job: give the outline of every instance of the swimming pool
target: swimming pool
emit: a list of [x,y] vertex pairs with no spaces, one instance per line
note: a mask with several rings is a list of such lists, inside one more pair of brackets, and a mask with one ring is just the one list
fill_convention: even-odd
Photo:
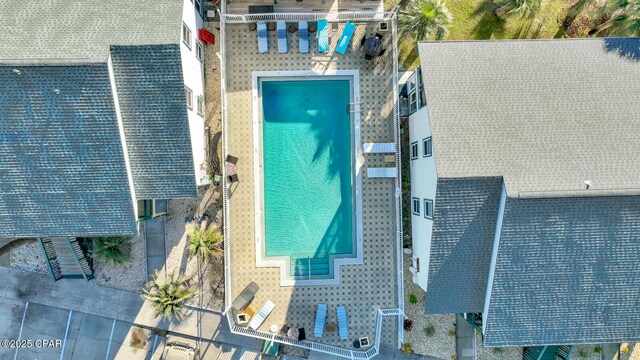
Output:
[[256,134],[259,141],[258,151],[259,197],[258,211],[260,220],[257,224],[258,266],[280,266],[282,280],[290,284],[300,280],[335,280],[339,263],[353,263],[358,261],[358,221],[361,217],[359,197],[360,181],[356,168],[356,151],[359,147],[359,129],[354,118],[354,76],[268,76],[264,75],[256,80],[258,85]]

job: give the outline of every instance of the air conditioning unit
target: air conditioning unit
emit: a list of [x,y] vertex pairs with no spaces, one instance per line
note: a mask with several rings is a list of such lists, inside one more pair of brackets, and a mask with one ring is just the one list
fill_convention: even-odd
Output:
[[379,31],[388,31],[389,29],[389,23],[387,22],[380,22],[379,25]]

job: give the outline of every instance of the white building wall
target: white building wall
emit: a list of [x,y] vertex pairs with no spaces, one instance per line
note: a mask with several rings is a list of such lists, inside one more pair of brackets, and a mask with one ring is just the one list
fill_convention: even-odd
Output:
[[430,199],[434,201],[434,209],[437,205],[436,190],[437,178],[435,160],[436,153],[432,151],[432,156],[423,158],[423,139],[431,137],[430,125],[426,106],[424,106],[409,116],[409,124],[410,144],[418,141],[418,158],[410,161],[410,175],[412,203],[414,198],[420,198],[420,216],[412,215],[412,265],[413,281],[420,286],[423,290],[427,291],[427,281],[433,221],[424,217],[424,199]]
[[[205,143],[205,118],[197,113],[198,99],[199,96],[204,99],[204,68],[203,64],[197,57],[197,43],[203,44],[198,40],[198,30],[204,26],[203,18],[198,13],[192,0],[183,0],[183,22],[190,29],[191,33],[190,48],[181,40],[181,49],[182,67],[185,85],[192,91],[192,101],[193,107],[188,110],[188,115],[192,148],[195,175],[197,185],[205,184],[209,182],[209,178],[206,166]],[[180,31],[182,35],[182,24]]]

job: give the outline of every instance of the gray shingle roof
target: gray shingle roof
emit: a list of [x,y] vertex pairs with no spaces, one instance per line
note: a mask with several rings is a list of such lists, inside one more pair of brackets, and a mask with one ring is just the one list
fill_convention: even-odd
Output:
[[132,234],[136,232],[133,208],[111,90],[107,64],[76,66],[0,67],[0,141],[0,237],[35,236],[78,236]]
[[438,179],[435,202],[426,299],[425,304],[425,313],[483,312],[488,275],[502,184],[502,178]]
[[187,113],[185,102],[184,88],[179,45],[151,45],[147,46],[115,46],[110,49],[120,111],[122,117],[136,198],[141,199],[165,199],[197,196]]
[[179,43],[180,37],[183,1],[179,0],[132,1],[128,0],[60,0],[22,1],[0,0],[0,60],[7,59],[35,60],[44,59],[48,61],[57,60],[84,59],[85,62],[106,61],[110,45],[137,45]]
[[636,196],[507,200],[488,314],[485,335],[485,344],[489,346],[634,342],[640,340],[640,320],[636,314],[640,304],[640,268],[637,263],[640,252],[640,197]]
[[640,150],[640,133],[638,129],[640,109],[640,38],[611,39],[594,39],[433,42],[419,42],[418,47],[421,62],[438,175],[442,177],[504,176],[507,192],[511,197],[527,191],[575,190],[584,188],[584,180],[590,180],[594,189],[640,189],[640,162],[636,159]]

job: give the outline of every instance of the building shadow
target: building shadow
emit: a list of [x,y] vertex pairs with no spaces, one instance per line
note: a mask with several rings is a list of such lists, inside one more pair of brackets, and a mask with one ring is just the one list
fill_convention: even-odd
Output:
[[622,57],[636,62],[640,62],[640,38],[604,38],[603,41],[605,50],[608,52],[613,52]]

